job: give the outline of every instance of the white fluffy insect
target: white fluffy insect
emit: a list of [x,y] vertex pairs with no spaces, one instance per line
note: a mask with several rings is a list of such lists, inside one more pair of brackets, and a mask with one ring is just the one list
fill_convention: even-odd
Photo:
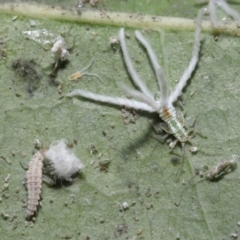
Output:
[[200,10],[197,18],[193,51],[192,54],[192,58],[179,81],[174,91],[169,96],[168,91],[168,84],[164,73],[151,46],[139,31],[135,31],[135,35],[138,40],[146,49],[155,73],[161,93],[160,97],[159,99],[151,93],[135,70],[129,56],[125,40],[125,35],[123,27],[119,32],[119,39],[121,46],[125,63],[129,73],[135,84],[142,92],[130,88],[123,84],[120,86],[125,93],[130,96],[138,99],[141,101],[138,101],[131,99],[116,97],[111,97],[103,95],[100,95],[79,89],[65,95],[69,97],[79,96],[97,101],[119,105],[123,105],[130,108],[143,110],[150,112],[157,112],[162,119],[167,123],[170,130],[170,133],[174,135],[176,139],[175,144],[171,144],[173,148],[178,141],[183,145],[189,140],[188,133],[177,117],[176,111],[173,104],[182,93],[182,91],[195,68],[199,58],[201,28],[203,14],[203,10]]
[[26,218],[29,219],[34,215],[37,209],[39,202],[41,193],[42,183],[42,174],[43,160],[44,158],[42,154],[38,151],[33,156],[30,162],[29,161],[29,166],[28,170],[26,174],[26,185],[28,192],[27,212]]
[[209,180],[213,180],[217,179],[221,177],[225,174],[229,173],[229,172],[234,170],[236,167],[237,162],[238,158],[238,156],[234,154],[232,155],[232,159],[228,161],[223,161],[219,162],[216,166],[212,167],[210,170],[205,173],[205,178]]
[[31,30],[23,31],[23,35],[30,39],[31,39],[37,43],[46,50],[52,49],[51,50],[55,60],[55,63],[54,70],[56,70],[62,61],[66,61],[69,58],[70,54],[68,50],[72,47],[68,48],[67,49],[66,43],[64,38],[58,34],[51,31],[52,30],[44,29],[39,29],[35,30]]
[[69,181],[73,180],[70,178],[79,171],[79,170],[84,168],[84,166],[81,162],[75,155],[75,154],[68,149],[66,144],[64,140],[62,139],[60,140],[55,141],[50,145],[49,149],[44,152],[44,156],[49,162],[51,166],[51,175],[56,178],[64,180],[64,179]]
[[51,49],[52,54],[53,53],[55,60],[55,68],[57,68],[57,67],[61,61],[65,61],[69,58],[70,54],[66,48],[66,46],[64,38],[60,36],[58,36],[56,40],[56,41]]
[[240,22],[240,15],[237,11],[233,9],[227,4],[226,0],[208,0],[208,6],[207,10],[208,10],[210,16],[210,20],[215,29],[219,27],[219,22],[216,11],[216,7],[220,7],[226,14],[230,16],[236,21]]

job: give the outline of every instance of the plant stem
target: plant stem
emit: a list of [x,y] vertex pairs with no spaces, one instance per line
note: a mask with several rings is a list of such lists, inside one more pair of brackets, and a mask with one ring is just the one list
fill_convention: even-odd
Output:
[[[29,17],[40,18],[45,18],[57,20],[61,20],[78,23],[84,23],[102,25],[108,25],[120,27],[128,27],[142,29],[150,29],[155,30],[166,29],[176,31],[195,31],[195,21],[191,19],[180,18],[170,17],[163,17],[150,15],[136,14],[116,12],[110,12],[102,10],[85,10],[79,15],[76,9],[64,9],[59,7],[55,7],[46,5],[33,4],[25,3],[5,3],[0,5],[0,12],[9,14],[14,15],[21,15]],[[203,21],[203,25],[202,30],[206,32],[214,32],[240,36],[240,30],[237,23],[232,21],[226,22],[221,22],[219,29],[214,29],[209,21]]]

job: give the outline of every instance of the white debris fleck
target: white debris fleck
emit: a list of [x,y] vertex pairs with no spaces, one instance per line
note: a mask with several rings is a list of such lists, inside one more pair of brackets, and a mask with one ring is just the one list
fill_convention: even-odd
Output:
[[12,21],[13,21],[17,20],[18,16],[14,16],[12,19]]
[[194,89],[193,91],[190,92],[190,96],[192,97],[195,93]]
[[238,234],[236,233],[232,233],[231,235],[231,239],[237,239],[238,238]]
[[35,27],[36,26],[36,22],[34,20],[30,20],[30,25],[31,27]]
[[189,151],[192,153],[196,153],[198,150],[199,149],[195,146],[193,146],[189,148]]
[[71,176],[75,174],[80,170],[84,168],[84,166],[81,162],[75,155],[75,154],[68,149],[66,144],[64,140],[62,139],[60,140],[54,141],[50,146],[48,150],[44,152],[44,154],[45,158],[49,160],[50,164],[52,165],[52,169],[51,174],[55,176],[56,178],[63,179],[70,181],[71,181]]
[[176,141],[171,141],[169,144],[169,146],[172,150],[174,148],[176,143],[174,142]]
[[127,202],[123,202],[122,204],[122,208],[125,210],[129,208],[129,204]]
[[4,182],[7,183],[9,182],[11,176],[9,172],[6,178],[4,178]]
[[182,181],[182,185],[186,185],[186,182],[184,178]]
[[36,138],[34,142],[34,146],[36,149],[40,149],[42,146],[42,145],[40,140]]
[[118,37],[110,37],[109,40],[109,45],[113,45],[118,44],[119,46],[120,42],[119,40]]

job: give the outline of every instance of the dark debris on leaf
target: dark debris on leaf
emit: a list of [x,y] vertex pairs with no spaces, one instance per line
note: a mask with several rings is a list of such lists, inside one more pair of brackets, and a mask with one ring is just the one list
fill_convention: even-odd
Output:
[[28,93],[32,96],[34,92],[35,91],[39,88],[40,84],[40,81],[43,76],[42,75],[39,71],[36,70],[37,66],[36,67],[36,63],[33,59],[27,60],[29,59],[22,59],[20,58],[13,61],[11,66],[13,70],[14,70],[16,74],[16,78],[22,83],[24,84],[24,87]]

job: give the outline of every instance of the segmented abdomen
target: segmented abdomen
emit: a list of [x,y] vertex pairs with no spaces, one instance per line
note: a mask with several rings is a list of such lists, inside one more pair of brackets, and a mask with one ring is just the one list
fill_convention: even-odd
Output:
[[31,218],[31,216],[33,216],[37,209],[37,207],[39,203],[42,185],[42,174],[43,158],[42,153],[38,152],[34,154],[32,159],[29,163],[29,168],[26,174],[26,184],[28,192],[28,193],[27,213],[26,218]]
[[160,110],[159,114],[162,119],[167,123],[172,133],[179,141],[184,143],[185,142],[188,140],[188,135],[184,127],[179,121],[176,116],[176,111],[174,107],[172,106],[167,106],[169,107],[164,107],[161,109]]

